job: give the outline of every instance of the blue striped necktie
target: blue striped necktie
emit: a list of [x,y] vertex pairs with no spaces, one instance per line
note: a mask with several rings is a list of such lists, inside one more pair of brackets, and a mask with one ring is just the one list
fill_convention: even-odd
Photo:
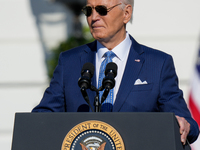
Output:
[[[115,53],[111,52],[113,51],[109,51],[105,53],[103,57],[105,58],[101,64],[99,73],[98,88],[102,86],[102,83],[103,79],[105,76],[104,72],[107,64],[110,62],[112,62],[112,59],[116,56]],[[112,111],[113,105],[113,96],[114,92],[113,89],[111,89],[106,99],[103,103],[101,109],[102,112],[108,112]],[[99,91],[99,99],[101,103],[101,99],[103,92],[103,91]]]

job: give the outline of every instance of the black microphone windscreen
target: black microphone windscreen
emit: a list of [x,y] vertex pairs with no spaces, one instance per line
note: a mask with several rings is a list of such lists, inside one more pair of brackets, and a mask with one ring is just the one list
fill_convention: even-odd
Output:
[[83,73],[87,70],[89,70],[91,74],[91,78],[93,76],[95,68],[93,64],[89,62],[87,63],[85,63],[82,68],[81,75],[83,75]]
[[113,62],[111,62],[107,64],[105,71],[105,75],[107,75],[108,71],[109,73],[111,69],[112,71],[113,72],[115,77],[116,77],[117,73],[117,69],[118,69],[117,65]]

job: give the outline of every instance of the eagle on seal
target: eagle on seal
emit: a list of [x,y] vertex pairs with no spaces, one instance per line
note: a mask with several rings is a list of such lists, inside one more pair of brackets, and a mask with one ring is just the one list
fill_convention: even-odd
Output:
[[106,142],[102,143],[98,148],[92,147],[92,146],[88,148],[84,145],[81,143],[80,144],[82,148],[82,150],[104,150],[105,148]]

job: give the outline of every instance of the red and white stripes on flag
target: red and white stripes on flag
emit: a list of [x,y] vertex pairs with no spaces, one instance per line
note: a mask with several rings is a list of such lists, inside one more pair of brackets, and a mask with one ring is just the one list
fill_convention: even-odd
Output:
[[[196,63],[194,72],[193,77],[191,81],[191,89],[189,97],[189,106],[191,113],[193,117],[196,121],[197,122],[199,127],[200,127],[200,49],[199,49],[197,62]],[[192,145],[192,150],[200,150],[200,136]]]

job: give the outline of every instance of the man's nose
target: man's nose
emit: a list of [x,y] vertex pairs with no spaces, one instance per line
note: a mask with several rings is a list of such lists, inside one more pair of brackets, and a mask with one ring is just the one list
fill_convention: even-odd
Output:
[[99,17],[99,13],[94,9],[93,8],[91,16],[93,20],[97,19]]

